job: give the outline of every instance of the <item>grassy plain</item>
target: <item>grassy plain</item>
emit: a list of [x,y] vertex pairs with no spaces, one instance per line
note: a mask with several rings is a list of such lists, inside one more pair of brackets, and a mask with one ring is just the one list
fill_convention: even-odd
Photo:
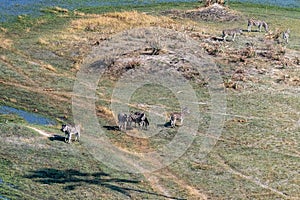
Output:
[[[197,12],[198,3],[159,4],[157,5],[125,7],[84,8],[72,11],[56,7],[45,9],[42,17],[19,16],[15,22],[0,24],[0,105],[6,105],[47,116],[57,121],[58,125],[46,127],[30,125],[57,137],[48,138],[29,128],[29,124],[15,115],[0,115],[0,198],[17,199],[207,199],[298,199],[300,192],[300,116],[299,80],[300,52],[300,28],[299,9],[230,3],[230,11],[239,17],[232,21],[206,20],[186,17],[189,9]],[[81,143],[65,144],[59,129],[62,122],[73,122],[71,96],[76,75],[86,57],[94,46],[110,40],[113,35],[129,29],[150,26],[157,26],[183,32],[195,39],[203,51],[203,55],[207,55],[216,62],[224,82],[227,104],[226,113],[218,113],[226,118],[220,138],[213,138],[213,133],[206,133],[211,119],[209,93],[206,81],[186,71],[182,71],[189,79],[197,94],[199,105],[199,111],[203,116],[196,140],[180,159],[165,168],[149,174],[136,174],[120,172],[110,168],[94,158]],[[99,82],[97,90],[96,112],[101,125],[112,127],[116,125],[110,109],[111,97],[116,82],[126,67],[134,68],[138,66],[138,62],[122,64],[120,70],[116,64],[111,66],[113,73],[108,71]],[[159,148],[173,139],[178,130],[163,127],[159,134],[147,139],[140,139],[119,131],[107,129],[105,133],[115,145],[133,152],[142,152]],[[169,102],[175,99],[168,89],[152,85],[147,85],[133,95],[130,103],[131,109],[148,109],[155,105],[161,105],[169,112],[179,109],[177,103]],[[250,17],[262,18],[270,24],[270,34],[255,32],[245,32],[234,42],[218,41],[223,29],[231,27],[247,28],[246,19]],[[210,137],[216,144],[204,158],[199,158],[199,149],[202,149],[201,141]],[[292,30],[289,44],[284,44],[281,39],[276,40],[275,34],[288,28]],[[155,129],[153,124],[148,131]],[[177,15],[173,14],[176,9]]]

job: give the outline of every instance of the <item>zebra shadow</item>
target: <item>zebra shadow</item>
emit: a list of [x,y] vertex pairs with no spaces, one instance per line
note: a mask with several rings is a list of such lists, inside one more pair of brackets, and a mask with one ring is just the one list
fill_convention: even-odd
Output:
[[65,137],[60,135],[54,135],[48,138],[48,139],[52,141],[58,141],[65,142]]
[[241,30],[244,32],[260,32],[260,31],[256,29],[252,29],[249,31],[246,29]]
[[[119,127],[117,126],[103,126],[103,128],[107,129],[109,131],[120,131]],[[132,127],[128,126],[127,125],[126,130],[132,130],[137,127]]]
[[171,126],[171,122],[169,121],[163,124],[158,124],[156,125],[158,129],[159,128],[170,128]]
[[215,36],[211,38],[212,40],[217,41],[223,41],[224,40],[223,37],[217,37]]
[[110,131],[119,131],[119,127],[117,126],[104,126],[102,127]]

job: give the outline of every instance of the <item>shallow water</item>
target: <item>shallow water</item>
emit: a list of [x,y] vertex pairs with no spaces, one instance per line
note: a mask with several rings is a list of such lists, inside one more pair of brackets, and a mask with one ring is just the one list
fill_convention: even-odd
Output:
[[[11,184],[7,184],[3,181],[4,180],[0,178],[0,188],[2,184],[3,185],[7,185],[8,187],[15,188],[15,186]],[[0,200],[10,200],[4,196],[0,194]]]
[[299,9],[300,5],[300,0],[231,0],[231,2],[248,2],[258,4],[275,5],[283,7],[298,7]]
[[9,200],[9,199],[5,197],[0,194],[0,200]]
[[53,125],[56,123],[50,119],[43,116],[39,115],[35,113],[32,113],[17,109],[12,107],[4,106],[0,106],[0,114],[13,114],[17,115],[21,117],[26,121],[31,124],[46,125]]
[[[0,21],[6,21],[16,16],[21,15],[26,15],[37,16],[43,13],[39,11],[43,8],[57,6],[71,10],[72,10],[84,7],[101,6],[105,6],[138,5],[142,5],[154,3],[171,2],[198,2],[194,0],[50,0],[52,1],[46,0],[0,0]],[[287,7],[300,7],[300,0],[230,0],[230,2],[249,2],[261,4],[274,5],[282,6]]]

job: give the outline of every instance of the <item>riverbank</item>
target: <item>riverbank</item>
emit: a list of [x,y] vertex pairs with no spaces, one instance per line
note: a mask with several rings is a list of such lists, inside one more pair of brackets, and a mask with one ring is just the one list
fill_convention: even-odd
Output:
[[[135,1],[111,1],[113,0],[105,1],[98,1],[96,2],[92,0],[87,1],[77,0],[63,2],[61,1],[41,1],[37,4],[35,1],[27,0],[19,0],[17,1],[13,1],[7,2],[0,7],[0,22],[10,21],[14,21],[18,16],[26,16],[37,17],[43,15],[43,12],[49,8],[54,7],[59,7],[70,10],[85,10],[83,11],[92,10],[103,10],[100,12],[116,11],[134,9],[140,10],[141,9],[149,11],[149,7],[155,8],[159,10],[164,9],[168,6],[173,8],[180,7],[194,7],[200,3],[192,0],[188,1],[169,0],[145,1],[139,1],[138,3]],[[266,0],[262,1],[252,0],[253,1],[245,0],[240,1],[230,1],[229,5],[235,7],[236,4],[242,4],[242,6],[254,6],[259,7],[263,6],[267,9],[269,7],[273,7],[294,8],[299,9],[300,5],[299,1],[294,0],[282,1],[276,1]]]

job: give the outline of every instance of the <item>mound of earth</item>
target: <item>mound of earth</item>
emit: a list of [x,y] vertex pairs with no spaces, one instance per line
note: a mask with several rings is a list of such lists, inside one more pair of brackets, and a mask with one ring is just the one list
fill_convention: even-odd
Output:
[[188,18],[194,20],[214,21],[235,21],[239,18],[239,14],[235,12],[230,10],[230,9],[219,4],[214,4],[208,7],[203,7],[193,10],[184,11],[174,10],[166,11],[162,14],[169,15],[170,15],[174,17],[181,17]]

